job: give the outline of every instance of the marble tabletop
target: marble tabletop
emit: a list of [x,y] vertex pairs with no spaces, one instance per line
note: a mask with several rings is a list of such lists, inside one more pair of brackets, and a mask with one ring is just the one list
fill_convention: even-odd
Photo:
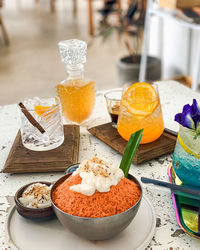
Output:
[[[155,234],[147,249],[159,250],[164,249],[176,250],[181,249],[200,249],[200,240],[193,238],[182,231],[178,226],[176,220],[170,191],[166,189],[153,186],[143,185],[144,193],[153,204],[156,214],[157,222]],[[80,132],[79,162],[90,157],[96,153],[100,156],[109,160],[114,164],[119,164],[121,159],[121,155],[90,134],[87,130],[87,128],[110,121],[109,115],[107,114],[103,91],[97,93],[96,103],[94,111],[89,121],[85,126],[81,127]],[[11,249],[5,235],[5,229],[6,219],[9,208],[13,202],[13,196],[17,189],[29,182],[42,180],[47,181],[54,181],[64,174],[62,173],[14,174],[8,174],[0,173],[0,249]],[[182,110],[183,105],[187,103],[192,103],[192,99],[195,98],[200,101],[200,94],[192,91],[192,90],[174,81],[163,81],[158,83],[159,92],[162,105],[165,127],[177,131],[179,126],[174,120],[174,115]],[[2,170],[20,125],[17,109],[17,105],[0,106],[0,169]],[[129,172],[134,175],[139,179],[142,176],[168,181],[168,177],[167,173],[168,167],[172,159],[172,155],[168,155],[155,159],[138,166],[133,164]]]

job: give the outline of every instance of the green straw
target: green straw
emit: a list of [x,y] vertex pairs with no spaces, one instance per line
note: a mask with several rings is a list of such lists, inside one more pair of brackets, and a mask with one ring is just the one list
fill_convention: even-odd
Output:
[[124,176],[127,177],[133,158],[135,155],[139,146],[142,136],[143,129],[137,131],[131,135],[125,149],[120,165],[120,167],[124,173]]

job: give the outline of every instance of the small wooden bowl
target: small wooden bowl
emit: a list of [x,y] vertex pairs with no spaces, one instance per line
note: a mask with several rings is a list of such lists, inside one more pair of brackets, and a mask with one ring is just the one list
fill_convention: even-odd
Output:
[[37,183],[45,184],[49,186],[53,184],[49,182],[39,181],[37,182],[33,182],[25,185],[18,190],[15,195],[14,198],[16,206],[16,208],[19,214],[25,218],[37,221],[41,221],[48,220],[54,217],[55,215],[53,210],[51,206],[44,208],[29,208],[24,206],[20,203],[19,198],[22,197],[22,194],[26,188],[30,185]]

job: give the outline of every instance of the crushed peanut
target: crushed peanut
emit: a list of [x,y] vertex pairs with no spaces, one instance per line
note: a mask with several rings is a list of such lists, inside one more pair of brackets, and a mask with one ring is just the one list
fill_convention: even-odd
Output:
[[97,157],[97,156],[95,153],[94,157],[89,159],[90,160],[83,161],[83,162],[79,167],[78,173],[79,172],[93,172],[95,176],[99,176],[108,177],[110,174],[107,169],[109,169],[109,163],[104,160],[101,159]]
[[47,186],[46,184],[36,183],[27,187],[20,198],[19,199],[20,202],[23,206],[31,208],[42,208],[51,206],[50,199],[50,194],[51,186]]
[[91,196],[92,195],[97,191],[98,192],[109,192],[112,185],[117,185],[120,180],[125,177],[124,176],[123,171],[118,167],[112,165],[106,161],[102,159],[97,157],[97,155],[93,155],[95,156],[91,158],[80,163],[80,164],[78,168],[72,175],[74,175],[78,174],[82,179],[81,184],[70,186],[70,190],[81,193],[85,195]]

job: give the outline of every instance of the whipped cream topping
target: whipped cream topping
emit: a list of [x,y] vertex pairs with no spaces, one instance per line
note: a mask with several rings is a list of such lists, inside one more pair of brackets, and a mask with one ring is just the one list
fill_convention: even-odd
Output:
[[71,190],[88,196],[92,196],[96,191],[103,192],[109,192],[112,185],[117,185],[120,181],[120,180],[124,178],[124,174],[122,170],[118,167],[112,165],[106,161],[104,160],[99,158],[95,155],[94,157],[88,160],[85,160],[80,163],[79,168],[71,175],[74,175],[79,174],[82,179],[82,180],[81,184],[71,186],[70,189]]
[[20,203],[24,206],[30,208],[43,208],[51,206],[50,198],[50,194],[51,186],[47,186],[46,184],[36,183],[35,184],[29,185],[25,190],[22,195],[23,196],[19,198]]

